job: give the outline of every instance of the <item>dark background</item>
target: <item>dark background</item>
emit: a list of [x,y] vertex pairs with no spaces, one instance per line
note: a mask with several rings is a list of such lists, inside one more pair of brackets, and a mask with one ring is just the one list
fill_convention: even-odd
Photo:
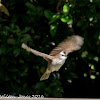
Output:
[[[6,10],[0,12],[0,95],[6,94],[18,96],[19,94],[24,95],[43,95],[46,97],[59,97],[68,98],[66,97],[72,98],[76,97],[85,98],[100,98],[100,92],[99,94],[100,86],[100,58],[100,4],[100,0],[2,0],[2,4],[8,9],[10,16],[6,14]],[[75,34],[84,37],[84,44],[80,50],[69,54],[65,64],[63,66],[59,71],[60,79],[56,79],[52,74],[48,80],[42,81],[39,80],[45,70],[47,63],[45,60],[30,53],[21,48],[21,44],[24,42],[29,46],[35,49],[48,54],[55,46],[52,44],[56,45],[68,36]]]

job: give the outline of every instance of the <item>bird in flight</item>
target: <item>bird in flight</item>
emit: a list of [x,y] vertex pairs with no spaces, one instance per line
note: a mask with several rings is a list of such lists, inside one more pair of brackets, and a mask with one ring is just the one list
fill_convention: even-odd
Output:
[[82,37],[78,35],[74,35],[67,37],[67,38],[60,43],[59,43],[57,47],[56,47],[51,51],[49,55],[38,51],[29,47],[24,43],[22,43],[22,48],[36,55],[36,56],[40,56],[44,58],[48,63],[48,65],[45,72],[40,79],[40,81],[45,80],[49,78],[50,74],[51,73],[55,71],[58,71],[62,66],[65,62],[66,58],[67,60],[67,55],[72,52],[80,49],[84,42],[84,41],[83,37]]

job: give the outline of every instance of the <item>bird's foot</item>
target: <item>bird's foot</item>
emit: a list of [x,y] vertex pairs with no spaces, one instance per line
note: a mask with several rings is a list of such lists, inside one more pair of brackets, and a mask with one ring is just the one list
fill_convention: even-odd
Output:
[[60,79],[60,74],[57,72],[53,73],[52,73],[55,79]]

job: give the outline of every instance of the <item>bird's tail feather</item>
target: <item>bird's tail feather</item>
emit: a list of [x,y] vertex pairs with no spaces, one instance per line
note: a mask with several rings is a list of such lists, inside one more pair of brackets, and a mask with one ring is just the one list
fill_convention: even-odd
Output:
[[40,81],[48,79],[50,75],[50,73],[45,72],[40,79]]

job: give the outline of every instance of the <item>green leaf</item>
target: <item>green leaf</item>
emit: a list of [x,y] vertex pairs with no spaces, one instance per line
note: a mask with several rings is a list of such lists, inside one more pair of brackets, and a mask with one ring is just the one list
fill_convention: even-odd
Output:
[[67,24],[71,24],[72,25],[73,24],[73,20],[71,19],[69,19],[67,23]]
[[0,18],[0,22],[6,22],[8,20],[6,19]]
[[15,33],[17,32],[20,32],[20,30],[19,26],[14,24],[13,22],[10,26],[11,27],[7,29],[11,30],[9,31]]
[[67,16],[65,16],[61,18],[61,21],[65,23],[67,23],[69,21],[69,17]]
[[51,24],[53,25],[50,25],[50,34],[54,37],[56,35],[57,27],[59,25],[55,24]]
[[80,27],[84,25],[84,22],[81,20],[80,19],[77,23],[77,26]]
[[45,10],[44,13],[45,17],[49,19],[50,20],[54,14],[54,13],[49,10]]
[[6,51],[6,47],[2,46],[0,48],[0,55],[5,53]]
[[53,15],[49,23],[50,24],[51,24],[58,21],[59,18],[60,20],[60,15],[58,14],[54,15]]
[[35,11],[35,6],[31,3],[28,2],[25,4],[28,9],[29,7],[29,10]]
[[86,77],[87,77],[87,73],[84,73],[83,76]]
[[28,34],[24,34],[21,40],[22,43],[27,43],[28,41],[32,41],[32,39],[30,35]]
[[8,40],[7,38],[7,43],[10,44],[15,45],[15,41],[16,42],[13,38],[9,38]]
[[88,53],[87,51],[83,51],[81,57],[83,58],[87,57]]
[[99,59],[96,55],[93,59],[97,62],[99,61]]
[[29,27],[25,27],[23,31],[21,32],[24,33],[28,32],[31,28]]
[[95,79],[97,77],[95,75],[91,75],[90,77],[91,79]]
[[69,13],[69,5],[67,4],[66,3],[63,7],[63,12],[67,14]]
[[96,75],[99,75],[100,73],[100,72],[96,72]]
[[19,55],[20,54],[20,50],[21,49],[17,48],[15,49],[14,49],[13,53],[15,56],[15,57]]
[[12,68],[8,71],[13,72],[18,72],[18,68],[17,70],[14,66],[14,68]]
[[29,15],[35,16],[35,12],[33,11],[28,10],[27,13]]

